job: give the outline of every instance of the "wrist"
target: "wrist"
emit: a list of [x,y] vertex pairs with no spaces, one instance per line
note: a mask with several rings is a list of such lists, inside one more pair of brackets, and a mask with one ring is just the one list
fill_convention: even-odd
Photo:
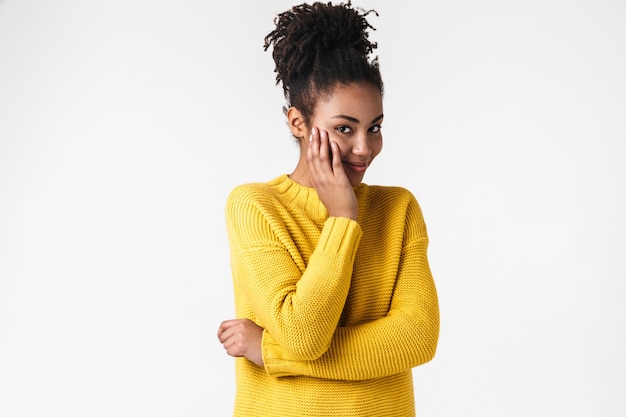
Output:
[[336,211],[338,212],[329,212],[329,217],[341,217],[350,219],[356,221],[358,216],[358,212],[357,212],[356,212]]

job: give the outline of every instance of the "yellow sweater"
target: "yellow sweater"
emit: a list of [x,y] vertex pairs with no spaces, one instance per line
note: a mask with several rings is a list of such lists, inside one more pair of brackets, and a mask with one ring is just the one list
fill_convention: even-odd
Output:
[[236,394],[234,416],[259,417],[406,417],[415,416],[412,368],[431,360],[435,354],[439,331],[438,298],[427,260],[428,237],[419,205],[411,193],[403,188],[361,185],[354,188],[359,206],[358,221],[330,216],[314,190],[297,184],[284,174],[271,181],[238,186],[229,195],[226,206],[227,229],[230,243],[236,312],[238,318],[249,318],[264,328],[262,347],[265,368],[260,367],[244,358],[236,358]]

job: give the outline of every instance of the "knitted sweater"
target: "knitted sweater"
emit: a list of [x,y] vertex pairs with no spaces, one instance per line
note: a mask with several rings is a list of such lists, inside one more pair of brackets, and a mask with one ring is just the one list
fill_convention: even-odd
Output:
[[406,417],[415,415],[412,368],[431,360],[435,354],[439,331],[438,299],[427,258],[428,236],[419,205],[413,195],[403,188],[361,185],[354,188],[358,203],[358,220],[330,216],[314,189],[301,186],[286,175],[282,175],[269,182],[240,185],[231,191],[226,204],[227,231],[229,236],[236,311],[237,318],[249,318],[264,328],[262,343],[264,367],[260,367],[244,358],[236,358],[236,392],[234,416],[259,417],[378,417]]

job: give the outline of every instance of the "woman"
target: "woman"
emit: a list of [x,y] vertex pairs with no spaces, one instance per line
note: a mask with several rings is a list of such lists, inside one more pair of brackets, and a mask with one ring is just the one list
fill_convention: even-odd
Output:
[[217,335],[229,355],[237,357],[235,416],[351,416],[415,416],[412,368],[431,360],[435,354],[439,330],[438,298],[427,260],[427,232],[418,203],[411,193],[402,187],[370,186],[362,182],[365,172],[382,149],[383,85],[377,60],[368,58],[377,45],[368,40],[368,29],[373,29],[366,19],[369,13],[352,7],[350,2],[337,5],[327,3],[302,4],[278,15],[275,29],[265,38],[265,50],[272,46],[277,83],[281,83],[287,100],[286,115],[289,128],[300,145],[300,157],[293,172],[264,183],[245,184],[235,188],[228,197],[226,210],[237,318],[221,322]]

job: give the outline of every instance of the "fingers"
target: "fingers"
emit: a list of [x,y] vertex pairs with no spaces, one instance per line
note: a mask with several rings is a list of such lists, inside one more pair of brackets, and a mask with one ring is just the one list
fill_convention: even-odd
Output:
[[236,319],[231,319],[233,320],[226,320],[222,322],[218,328],[218,330],[217,335],[219,340],[223,343],[226,338],[228,338],[230,333],[232,333],[232,327],[237,324],[240,320]]
[[319,136],[319,161],[321,166],[324,167],[330,166],[330,157],[331,153],[330,152],[329,135],[327,131],[320,131]]
[[261,350],[261,344],[263,329],[251,320],[247,319],[235,319],[223,321],[218,328],[217,335],[228,355],[235,357],[245,357],[252,361],[258,365],[262,366],[263,362]]
[[242,320],[235,319],[233,320],[227,320],[221,323],[218,329],[218,338],[222,344],[228,355],[235,357],[240,357],[244,355],[244,351],[243,346],[239,343],[242,338],[237,336],[241,332]]
[[319,131],[317,128],[313,128],[312,131],[307,148],[307,164],[309,168],[310,173],[314,178],[316,176],[317,168],[315,161],[319,158]]
[[314,183],[318,180],[322,180],[334,177],[333,166],[334,164],[330,165],[332,160],[340,164],[341,159],[339,153],[331,150],[331,147],[328,132],[317,128],[313,128],[309,140],[307,152],[307,163]]
[[336,142],[332,141],[331,143],[330,141],[330,146],[332,154],[331,155],[331,161],[332,167],[335,172],[338,170],[343,170],[343,168],[340,151],[338,144]]

